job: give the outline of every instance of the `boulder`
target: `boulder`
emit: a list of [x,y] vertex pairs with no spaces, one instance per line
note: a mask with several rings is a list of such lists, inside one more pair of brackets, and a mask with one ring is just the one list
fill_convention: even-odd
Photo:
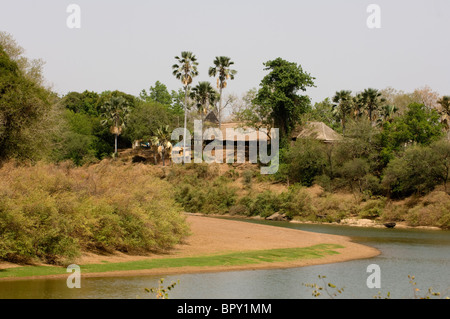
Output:
[[347,218],[349,219],[345,219],[341,220],[341,224],[345,225],[361,227],[372,227],[376,226],[376,225],[375,221],[367,219]]
[[266,218],[266,220],[277,221],[289,221],[289,218],[285,215],[287,214],[281,214],[278,212],[277,212],[272,215]]

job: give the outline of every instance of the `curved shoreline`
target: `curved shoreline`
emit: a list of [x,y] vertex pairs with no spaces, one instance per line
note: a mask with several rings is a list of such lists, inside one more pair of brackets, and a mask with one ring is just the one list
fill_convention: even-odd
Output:
[[[366,219],[351,218],[347,218],[340,222],[330,222],[332,223],[324,222],[305,221],[299,220],[287,220],[282,222],[295,224],[316,225],[343,226],[353,227],[358,228],[377,228],[386,229],[383,223],[378,223],[372,220]],[[193,216],[200,216],[218,218],[227,218],[241,220],[265,220],[269,220],[259,216],[249,217],[238,215],[226,215],[228,214],[220,215],[210,215],[199,213],[187,213]],[[397,222],[394,228],[397,229],[423,230],[438,231],[446,231],[446,230],[436,226],[410,226],[403,222]]]
[[[314,265],[336,263],[359,259],[371,258],[379,255],[380,251],[374,248],[352,242],[350,237],[308,232],[300,230],[250,223],[239,221],[191,215],[187,215],[187,222],[190,224],[192,235],[186,239],[185,243],[178,245],[168,255],[136,256],[130,256],[122,254],[109,256],[102,256],[90,254],[82,257],[77,263],[81,265],[90,264],[97,264],[107,261],[113,263],[161,258],[170,258],[202,256],[235,252],[240,252],[286,248],[300,248],[323,244],[337,244],[344,247],[335,250],[339,253],[314,259],[303,259],[285,262],[276,262],[229,266],[218,266],[162,268],[139,270],[112,271],[95,273],[82,273],[82,278],[103,277],[118,277],[156,275],[167,275],[193,273],[272,269],[294,268]],[[68,274],[55,275],[0,278],[0,280],[11,280],[52,279],[67,278]]]

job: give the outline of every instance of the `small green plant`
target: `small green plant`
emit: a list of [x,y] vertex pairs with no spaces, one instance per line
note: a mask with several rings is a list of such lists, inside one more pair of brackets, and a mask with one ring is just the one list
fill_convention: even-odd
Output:
[[[318,277],[323,283],[320,285],[316,283],[308,284],[304,284],[302,285],[313,289],[312,296],[318,298],[325,293],[332,299],[333,299],[344,291],[344,288],[338,288],[333,284],[326,281],[325,282],[326,276],[319,275]],[[413,299],[422,299],[443,298],[442,293],[434,291],[431,286],[423,295],[420,295],[421,289],[417,288],[417,283],[415,280],[415,276],[408,275],[409,282],[413,289]],[[380,291],[378,294],[372,297],[375,299],[391,299],[391,294],[389,291],[384,298]],[[443,299],[450,299],[450,297],[448,296]]]
[[[441,297],[443,295],[439,292],[435,292],[432,287],[428,288],[424,294],[420,295],[421,289],[417,288],[417,283],[415,280],[415,276],[409,275],[408,274],[409,284],[411,285],[413,292],[413,299],[429,299]],[[373,298],[377,299],[391,299],[391,296],[389,291],[386,296],[387,297],[382,297],[380,292]],[[449,299],[448,295],[445,299]]]
[[245,187],[245,188],[250,189],[252,187],[253,171],[249,170],[247,170],[243,172],[243,180],[242,182]]
[[[434,292],[432,287],[428,288],[427,292],[425,294],[421,295],[420,294],[421,289],[417,288],[417,283],[415,280],[415,276],[408,275],[409,282],[411,285],[413,289],[413,293],[414,299],[430,299],[434,297],[440,297],[442,293],[438,292]],[[446,297],[447,299],[450,297]]]
[[225,177],[229,178],[234,181],[235,180],[238,178],[239,178],[239,172],[238,172],[233,168],[229,169],[224,175]]
[[173,282],[169,285],[165,287],[164,288],[164,283],[165,279],[161,278],[159,281],[158,287],[154,288],[145,288],[146,293],[151,293],[156,294],[156,298],[159,299],[169,299],[169,292],[173,289],[174,289],[177,284],[179,284],[179,280],[176,281],[178,282]]
[[318,283],[306,284],[303,283],[304,287],[305,286],[313,289],[312,294],[313,297],[319,297],[324,293],[325,293],[332,299],[334,299],[338,295],[343,293],[344,289],[345,288],[338,288],[333,284],[325,281],[326,277],[326,276],[319,275],[318,278],[322,281],[322,285],[316,284]]
[[386,296],[387,297],[384,297],[380,294],[382,293],[380,292],[372,298],[377,299],[391,299],[391,296],[389,291]]

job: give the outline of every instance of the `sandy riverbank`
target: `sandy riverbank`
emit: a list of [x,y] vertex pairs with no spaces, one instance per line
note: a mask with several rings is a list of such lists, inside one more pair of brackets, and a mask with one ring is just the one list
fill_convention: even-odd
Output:
[[[188,237],[184,243],[177,246],[169,254],[146,256],[131,256],[123,254],[103,255],[86,254],[76,262],[80,264],[95,264],[105,262],[122,262],[152,258],[161,258],[197,256],[242,251],[304,247],[308,247],[320,244],[337,244],[345,247],[337,250],[339,254],[316,259],[300,260],[294,262],[264,263],[254,265],[207,267],[190,267],[128,271],[117,271],[105,273],[84,273],[84,277],[134,276],[139,275],[165,275],[179,273],[190,273],[256,269],[285,268],[298,267],[321,264],[341,262],[357,259],[370,258],[378,255],[379,251],[374,248],[351,242],[348,237],[307,232],[298,230],[243,222],[231,220],[189,215],[186,219],[191,228],[192,235]],[[50,277],[68,277],[59,275]]]

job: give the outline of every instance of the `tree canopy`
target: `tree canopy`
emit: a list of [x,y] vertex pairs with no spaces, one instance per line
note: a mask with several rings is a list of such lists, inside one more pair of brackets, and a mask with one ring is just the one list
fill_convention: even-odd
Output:
[[142,90],[139,96],[144,101],[149,102],[153,101],[159,103],[168,107],[172,105],[172,97],[167,88],[167,86],[159,81],[156,81],[154,86],[151,86],[148,94],[146,90]]
[[264,63],[265,70],[270,72],[262,80],[254,102],[257,105],[261,108],[269,110],[270,116],[274,123],[274,127],[279,128],[281,138],[288,136],[300,119],[300,116],[307,110],[310,105],[310,98],[306,95],[300,95],[299,91],[305,92],[307,88],[314,86],[314,78],[309,74],[303,71],[302,67],[295,63],[286,61],[281,58]]
[[47,148],[44,139],[47,134],[43,134],[46,122],[46,115],[50,109],[51,93],[42,87],[36,82],[25,75],[16,62],[11,59],[0,44],[0,161],[12,157],[28,159],[35,159],[42,155],[43,150]]

